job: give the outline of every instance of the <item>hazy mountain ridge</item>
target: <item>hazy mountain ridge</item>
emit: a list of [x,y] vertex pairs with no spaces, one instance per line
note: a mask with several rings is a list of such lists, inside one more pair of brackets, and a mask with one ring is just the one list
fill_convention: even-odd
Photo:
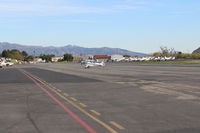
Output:
[[200,46],[199,48],[193,51],[193,53],[200,53]]
[[69,45],[61,47],[47,46],[49,47],[35,46],[28,46],[12,43],[4,42],[0,42],[0,52],[1,52],[6,49],[17,49],[21,51],[25,51],[29,54],[31,55],[35,55],[37,56],[41,54],[53,54],[57,56],[60,56],[66,53],[70,53],[74,55],[93,55],[104,54],[108,55],[119,54],[123,55],[140,56],[146,56],[147,54],[136,52],[129,51],[124,49],[114,48],[105,47],[99,48],[87,48],[73,45]]

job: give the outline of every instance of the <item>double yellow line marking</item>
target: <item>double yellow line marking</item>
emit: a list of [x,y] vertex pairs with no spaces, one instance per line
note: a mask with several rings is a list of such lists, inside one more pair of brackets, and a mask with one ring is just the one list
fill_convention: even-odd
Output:
[[119,129],[123,130],[126,129],[122,126],[113,121],[110,121],[110,125],[111,124]]
[[94,110],[90,110],[90,111],[99,116],[102,115],[100,113]]
[[83,107],[87,107],[87,105],[82,103],[78,103]]
[[66,93],[64,93],[62,94],[66,96],[66,97],[70,95]]
[[63,99],[65,100],[72,105],[77,109],[92,119],[104,127],[112,133],[119,133],[113,129],[108,125],[102,121],[98,119],[89,113],[85,110],[80,107],[72,101],[65,97],[59,93],[57,91],[53,90],[55,93]]
[[61,93],[62,91],[59,89],[56,90]]
[[78,100],[76,98],[70,97],[71,100],[76,101]]
[[[58,93],[62,91],[61,90],[46,82],[35,76],[34,76],[31,74],[23,70],[23,72],[27,73],[28,75],[32,77],[36,80],[40,82],[42,84],[47,87],[52,91],[56,93],[59,97],[63,99],[69,103],[84,114],[92,119],[101,125],[105,128],[112,133],[118,133],[117,131],[112,128],[107,124],[100,120],[95,117],[79,106],[75,103],[73,101],[76,101],[78,100],[72,97],[70,97],[70,99],[74,100],[72,101],[68,99],[68,98],[64,96],[60,93]],[[94,110],[89,110],[92,112],[96,114],[96,115],[100,115],[100,113],[99,113]],[[85,104],[79,103],[80,105],[85,106],[86,106]],[[63,95],[65,95],[69,96],[68,95],[67,93],[65,94]],[[120,126],[117,124],[119,129]]]

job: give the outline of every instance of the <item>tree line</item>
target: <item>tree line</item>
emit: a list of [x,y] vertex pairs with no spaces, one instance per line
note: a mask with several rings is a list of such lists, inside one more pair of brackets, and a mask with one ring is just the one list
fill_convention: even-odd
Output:
[[168,56],[166,57],[173,56],[177,58],[175,59],[200,59],[200,53],[194,52],[190,54],[191,53],[183,53],[179,51],[175,51],[174,48],[160,47],[160,52],[157,52],[153,53],[153,56],[157,57],[161,57]]
[[[173,56],[177,58],[175,59],[200,59],[200,53],[191,53],[191,54],[179,52],[175,51],[174,48],[160,47],[160,51],[158,52],[153,53],[153,56],[157,57],[161,56],[160,57],[168,56],[166,57]],[[3,50],[1,54],[0,55],[2,57],[14,59],[24,61],[33,61],[34,59],[35,58],[31,55],[27,55],[29,54],[25,51],[20,51],[16,49],[12,49],[14,50]],[[56,56],[52,54],[43,54],[39,56],[36,56],[36,58],[41,58],[47,62],[52,62],[52,58]],[[62,60],[58,60],[61,62],[64,61],[72,62],[74,58],[72,54],[67,53],[62,56],[64,56]],[[124,55],[124,57],[129,57],[129,55]]]
[[[72,54],[69,54],[67,53],[62,56],[64,56],[62,60],[57,60],[60,62],[65,61],[72,62],[74,58]],[[41,55],[38,57],[43,59],[41,60],[46,60],[46,62],[52,62],[52,58],[56,56],[52,54],[45,55],[45,54]]]
[[[14,50],[3,50],[1,54],[0,55],[1,57],[14,59],[22,61],[33,61],[34,59],[35,58],[31,55],[27,55],[29,54],[25,51],[20,51],[16,49],[12,49]],[[46,61],[47,62],[52,62],[52,58],[56,56],[52,54],[42,54],[39,56],[34,57],[37,58],[41,58],[41,59]],[[73,55],[71,54],[66,53],[65,55],[64,53],[64,56],[62,60],[58,60],[61,61],[69,61],[69,62],[73,61]]]
[[1,54],[1,57],[9,58],[23,61],[32,61],[34,59],[33,56],[29,55],[28,54],[26,51],[22,51],[22,52],[16,49],[12,49],[14,50],[3,50]]

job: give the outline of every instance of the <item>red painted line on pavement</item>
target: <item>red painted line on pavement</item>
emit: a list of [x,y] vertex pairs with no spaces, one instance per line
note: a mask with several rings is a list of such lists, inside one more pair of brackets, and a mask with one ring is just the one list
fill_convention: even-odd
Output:
[[65,112],[66,112],[73,118],[77,121],[90,133],[97,133],[94,129],[85,122],[79,117],[75,114],[67,107],[62,103],[55,97],[47,90],[44,88],[38,83],[37,82],[37,81],[27,74],[23,72],[22,73],[24,74],[30,79],[44,92],[59,105],[60,105],[61,108],[65,110]]

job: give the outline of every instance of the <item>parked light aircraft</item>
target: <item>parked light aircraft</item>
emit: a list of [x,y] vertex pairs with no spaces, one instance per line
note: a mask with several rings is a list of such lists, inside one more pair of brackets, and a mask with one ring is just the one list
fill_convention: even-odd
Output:
[[105,66],[105,63],[103,62],[99,63],[97,62],[95,63],[89,62],[85,64],[85,68],[88,68],[96,66]]
[[14,64],[14,63],[3,60],[1,60],[0,63],[0,68],[1,68],[5,66],[13,66]]
[[88,62],[95,63],[97,61],[93,59],[87,59],[85,60],[81,60],[80,64],[81,62],[81,65],[84,65],[88,63]]
[[99,63],[100,62],[88,61],[86,62],[85,63],[85,68],[88,68],[98,66],[105,66],[105,63],[103,61]]

